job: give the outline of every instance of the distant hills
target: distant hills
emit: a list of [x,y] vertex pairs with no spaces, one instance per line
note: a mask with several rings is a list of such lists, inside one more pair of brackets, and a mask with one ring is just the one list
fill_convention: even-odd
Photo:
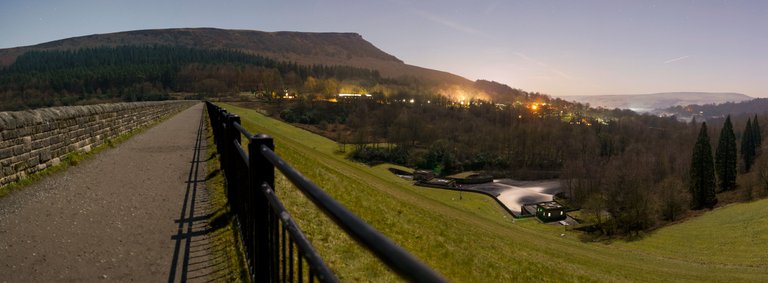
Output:
[[384,52],[355,33],[268,32],[245,30],[229,30],[210,28],[182,28],[172,29],[142,30],[84,36],[65,39],[29,46],[4,49],[0,49],[0,67],[8,66],[14,62],[18,56],[32,50],[72,50],[85,48],[127,46],[179,46],[204,49],[221,49],[234,50],[266,57],[279,61],[289,61],[305,65],[342,65],[377,70],[385,77],[395,78],[411,77],[438,82],[467,85],[472,82],[465,78],[449,73],[406,64],[398,58]]
[[768,113],[768,98],[758,98],[747,101],[737,102],[730,102],[719,104],[714,104],[678,106],[663,109],[653,110],[653,114],[670,116],[673,115],[680,119],[689,121],[694,117],[699,121],[722,118],[728,115],[737,116],[745,114],[763,114]]
[[607,95],[585,96],[562,96],[561,99],[574,101],[582,103],[589,103],[591,107],[596,107],[630,109],[639,112],[650,112],[654,110],[663,109],[678,106],[715,104],[719,104],[729,102],[739,102],[752,100],[752,97],[738,93],[722,93],[700,92],[669,92],[667,93],[641,94],[627,95]]

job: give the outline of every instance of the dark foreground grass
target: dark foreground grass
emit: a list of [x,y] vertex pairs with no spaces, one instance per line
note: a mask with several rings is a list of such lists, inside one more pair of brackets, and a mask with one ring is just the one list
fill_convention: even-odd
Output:
[[[277,152],[292,165],[359,216],[451,280],[457,282],[578,281],[703,282],[767,282],[768,276],[768,200],[727,206],[707,213],[700,217],[684,223],[666,227],[637,241],[605,243],[581,242],[579,232],[566,231],[562,226],[540,224],[532,219],[514,221],[490,197],[465,193],[461,199],[457,192],[416,187],[388,172],[387,164],[371,167],[348,160],[336,151],[337,145],[332,141],[262,115],[255,111],[224,104],[226,109],[240,116],[245,127],[254,133],[265,133],[274,136]],[[283,177],[277,175],[276,191],[319,252],[343,281],[368,281],[387,282],[399,279],[346,236]]]

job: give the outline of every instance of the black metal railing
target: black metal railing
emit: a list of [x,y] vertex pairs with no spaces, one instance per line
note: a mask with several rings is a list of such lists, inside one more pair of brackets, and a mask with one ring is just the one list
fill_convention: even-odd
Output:
[[[207,101],[206,103],[225,180],[230,207],[237,219],[250,273],[254,282],[302,282],[306,279],[312,283],[315,279],[321,282],[338,282],[337,278],[317,253],[274,192],[275,167],[309,199],[349,235],[402,277],[412,282],[445,282],[441,276],[355,215],[292,167],[274,152],[274,143],[271,137],[261,134],[253,135],[243,128],[239,117]],[[242,142],[242,136],[248,140],[247,154]]]

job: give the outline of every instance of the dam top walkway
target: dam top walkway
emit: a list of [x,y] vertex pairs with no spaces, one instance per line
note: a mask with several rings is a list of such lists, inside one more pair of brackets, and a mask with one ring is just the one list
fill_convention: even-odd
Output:
[[0,199],[0,282],[123,281],[154,282],[204,281],[215,280],[216,270],[220,268],[209,253],[214,248],[207,234],[207,194],[204,189],[205,167],[205,134],[203,126],[203,104],[200,103],[143,132],[136,135],[116,147],[97,154],[75,166],[49,176],[34,184]]

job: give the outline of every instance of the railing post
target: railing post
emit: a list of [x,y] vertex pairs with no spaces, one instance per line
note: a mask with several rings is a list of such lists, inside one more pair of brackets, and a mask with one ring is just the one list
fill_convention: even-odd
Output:
[[226,132],[228,127],[227,118],[227,113],[220,110],[219,113],[219,130],[218,134],[219,138],[219,147],[218,151],[222,156],[222,161],[224,161],[222,165],[222,169],[223,171],[227,169],[228,164],[226,164],[226,159],[228,155],[226,148]]
[[217,151],[221,156],[222,172],[226,166],[225,162],[226,156],[225,158],[226,153],[225,150],[224,141],[226,138],[224,135],[225,122],[226,118],[226,112],[222,109],[217,107],[216,111],[216,122],[215,120],[216,125],[214,128],[215,132],[214,135],[218,137],[216,147],[217,145]]
[[266,196],[264,186],[270,186],[274,191],[274,166],[262,155],[261,150],[262,145],[274,151],[274,145],[272,137],[262,134],[257,134],[250,139],[248,147],[249,151],[249,175],[251,179],[250,185],[251,197],[248,202],[253,204],[253,226],[255,231],[248,231],[255,233],[252,244],[255,250],[251,255],[254,270],[252,270],[253,282],[269,282],[276,281],[278,278],[270,278],[271,272],[269,268],[270,261],[269,224],[269,214],[271,213]]
[[228,150],[228,169],[232,172],[228,172],[229,200],[231,204],[234,204],[235,212],[239,217],[242,217],[242,201],[240,188],[239,171],[238,164],[239,154],[233,142],[241,143],[241,135],[238,129],[233,125],[236,123],[240,124],[240,117],[234,114],[228,113],[226,118],[227,120],[227,129],[223,136],[226,136],[225,142],[225,146]]
[[218,110],[216,106],[210,102],[206,101],[207,108],[209,119],[210,117],[210,124],[213,134],[214,142],[217,146],[218,144],[219,137],[218,134],[218,130],[220,126],[219,122],[219,114]]
[[238,210],[237,204],[233,203],[233,200],[236,200],[236,171],[234,166],[236,150],[232,142],[233,138],[231,132],[234,127],[232,121],[231,116],[232,114],[224,112],[222,117],[223,119],[223,126],[221,132],[221,137],[220,143],[223,162],[223,170],[225,174],[228,200],[234,206],[235,214],[237,214]]

